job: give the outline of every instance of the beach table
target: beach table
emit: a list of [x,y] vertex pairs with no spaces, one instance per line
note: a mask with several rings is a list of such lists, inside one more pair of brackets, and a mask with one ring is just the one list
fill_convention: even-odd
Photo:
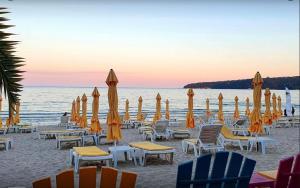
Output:
[[267,137],[252,137],[254,138],[249,138],[248,141],[248,146],[250,146],[248,150],[248,151],[252,151],[254,143],[255,144],[257,145],[257,150],[259,150],[258,146],[260,145],[261,147],[261,151],[264,155],[265,153],[265,149],[267,144],[271,142],[274,142],[274,139]]
[[118,159],[119,154],[124,154],[125,158],[125,160],[128,159],[133,159],[135,166],[137,165],[135,153],[134,148],[133,148],[129,146],[112,146],[114,147],[109,147],[109,152],[113,154],[114,167],[117,167]]
[[274,187],[275,180],[271,179],[268,178],[261,175],[257,173],[253,173],[253,174],[250,180],[248,188],[265,187],[275,188]]

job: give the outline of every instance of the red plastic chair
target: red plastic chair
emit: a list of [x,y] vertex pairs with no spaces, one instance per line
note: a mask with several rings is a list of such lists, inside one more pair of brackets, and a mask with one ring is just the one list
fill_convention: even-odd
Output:
[[116,188],[116,183],[118,174],[118,170],[115,169],[110,167],[102,167],[101,171],[101,175],[100,188]]
[[73,169],[69,169],[71,170],[66,170],[60,173],[56,176],[56,188],[74,188],[74,174]]
[[96,188],[96,175],[97,167],[93,166],[89,167],[81,167],[79,170],[79,188]]
[[298,153],[298,155],[296,157],[294,165],[291,176],[290,182],[288,188],[295,188],[300,187],[300,153]]
[[137,174],[132,172],[124,172],[126,171],[122,172],[121,180],[120,184],[120,188],[135,188],[136,181],[137,177]]
[[287,188],[289,183],[292,167],[293,166],[294,156],[290,157],[280,160],[279,167],[278,169],[276,181],[275,188]]
[[44,178],[37,180],[33,182],[32,183],[33,188],[51,188],[51,178],[49,177],[45,177],[47,178]]

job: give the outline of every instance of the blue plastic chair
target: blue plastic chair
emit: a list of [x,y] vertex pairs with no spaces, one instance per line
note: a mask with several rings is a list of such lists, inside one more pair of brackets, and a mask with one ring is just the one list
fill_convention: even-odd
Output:
[[179,188],[189,188],[192,186],[196,188],[247,188],[256,163],[256,161],[244,157],[240,154],[234,152],[230,153],[221,151],[223,152],[217,152],[213,161],[211,159],[213,154],[209,154],[198,157],[194,175],[192,180],[193,161],[189,161],[179,165],[178,168],[176,187]]

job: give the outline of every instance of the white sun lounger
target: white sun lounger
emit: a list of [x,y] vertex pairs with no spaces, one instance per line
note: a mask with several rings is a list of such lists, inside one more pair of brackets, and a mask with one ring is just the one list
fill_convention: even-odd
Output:
[[9,138],[0,138],[0,145],[4,145],[6,151],[7,151],[12,148],[12,140]]

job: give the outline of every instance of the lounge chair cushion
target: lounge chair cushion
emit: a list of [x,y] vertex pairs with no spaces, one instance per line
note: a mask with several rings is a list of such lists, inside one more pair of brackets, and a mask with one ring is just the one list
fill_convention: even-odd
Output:
[[198,143],[198,139],[184,139],[185,142],[189,142],[193,144],[197,144]]
[[106,152],[95,146],[90,146],[88,147],[73,147],[73,149],[78,155],[83,156],[106,156],[110,154]]
[[81,139],[81,137],[79,136],[58,136],[58,139],[63,140],[70,140],[77,139]]
[[238,140],[249,140],[247,139],[252,138],[254,137],[243,136],[239,136],[233,135],[230,129],[225,126],[223,126],[221,130],[221,134],[227,139]]
[[170,150],[174,149],[173,147],[165,146],[156,144],[149,142],[133,142],[128,144],[131,146],[137,148],[146,150],[151,151],[157,151]]
[[262,171],[258,172],[259,174],[267,178],[271,179],[276,180],[277,174],[277,170],[273,170],[271,171]]

